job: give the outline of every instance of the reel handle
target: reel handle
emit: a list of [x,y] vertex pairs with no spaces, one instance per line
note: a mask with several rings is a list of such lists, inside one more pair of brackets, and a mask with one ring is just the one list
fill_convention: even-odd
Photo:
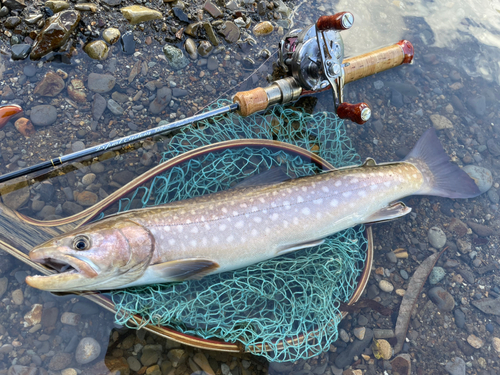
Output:
[[394,45],[389,46],[354,57],[350,58],[344,60],[345,67],[344,68],[344,82],[347,83],[393,68],[402,64],[411,63],[414,55],[414,49],[411,43],[406,40],[402,40]]
[[344,119],[349,119],[354,122],[360,124],[364,124],[371,116],[371,111],[369,107],[366,103],[362,102],[357,104],[352,104],[344,102],[337,107],[337,114],[339,118]]
[[350,29],[354,21],[354,16],[349,12],[340,12],[333,15],[325,16],[321,16],[316,23],[316,29],[320,31],[334,30],[338,30],[340,31]]

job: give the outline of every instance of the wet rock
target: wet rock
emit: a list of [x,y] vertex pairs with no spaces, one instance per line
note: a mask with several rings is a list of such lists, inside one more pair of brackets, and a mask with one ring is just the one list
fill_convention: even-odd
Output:
[[436,130],[451,129],[453,128],[453,125],[450,120],[443,116],[436,114],[430,115],[430,119],[433,125]]
[[193,37],[197,37],[198,35],[198,31],[202,24],[202,22],[194,22],[196,23],[192,23],[187,26],[184,32],[186,34]]
[[212,44],[208,41],[201,41],[197,49],[197,50],[200,55],[200,56],[204,57],[208,56],[213,49],[213,48]]
[[354,336],[360,340],[363,340],[364,336],[366,332],[366,328],[364,327],[357,327],[359,328],[355,328],[353,331]]
[[13,60],[22,60],[26,59],[29,55],[31,51],[31,45],[27,44],[16,44],[11,47],[11,56]]
[[178,88],[173,88],[172,91],[173,98],[174,97],[178,98],[186,96],[189,94],[189,91],[185,89]]
[[104,98],[99,94],[98,93],[94,95],[94,99],[92,107],[92,111],[93,119],[96,121],[98,121],[104,112],[107,107],[107,103],[105,98]]
[[190,20],[186,14],[181,8],[176,6],[177,7],[172,8],[172,10],[175,16],[181,21],[185,22],[189,22]]
[[90,73],[88,77],[88,88],[92,91],[98,93],[105,93],[113,89],[117,80],[114,76],[107,74]]
[[65,85],[64,81],[61,76],[54,72],[50,71],[45,74],[45,75],[35,88],[33,93],[39,95],[44,96],[48,96],[52,97],[57,95],[64,89]]
[[64,213],[68,215],[73,215],[83,211],[83,207],[75,202],[67,201],[63,203],[62,208]]
[[80,141],[75,141],[71,146],[71,148],[73,152],[77,152],[81,151],[85,149],[85,145],[84,142]]
[[436,267],[433,268],[429,276],[429,283],[432,285],[434,285],[441,281],[445,276],[446,275],[446,271],[441,267],[436,266]]
[[458,309],[455,309],[454,311],[455,323],[456,324],[458,328],[464,328],[465,324],[465,321],[466,317],[462,310]]
[[99,343],[95,339],[91,337],[84,337],[79,343],[76,349],[75,353],[75,357],[76,361],[80,364],[85,364],[89,363],[93,361],[100,355],[101,351],[101,347]]
[[218,46],[220,44],[219,40],[215,34],[213,30],[213,28],[210,22],[204,22],[203,25],[203,27],[211,44],[214,46]]
[[109,99],[107,102],[107,107],[113,114],[117,115],[121,115],[123,114],[125,110],[121,107],[119,103],[112,99]]
[[485,114],[486,108],[486,99],[484,95],[476,95],[478,96],[473,96],[468,98],[466,102],[467,107],[473,112],[476,116],[481,117]]
[[21,365],[14,365],[9,368],[7,375],[36,375],[37,373],[37,368],[35,367],[29,367]]
[[487,314],[495,315],[500,316],[500,298],[492,299],[494,298],[486,298],[478,300],[473,300],[472,303],[474,306],[483,312]]
[[67,88],[68,96],[72,99],[79,103],[86,103],[87,101],[87,95],[85,86],[83,81],[79,79],[72,79],[68,85]]
[[480,349],[484,344],[483,340],[472,334],[467,337],[467,341],[472,347],[476,349]]
[[1,278],[0,279],[0,298],[4,295],[7,290],[8,286],[8,279],[5,277]]
[[134,53],[135,49],[136,43],[134,39],[133,34],[131,31],[127,31],[129,32],[124,33],[120,40],[120,43],[122,47],[122,50],[125,54],[129,55]]
[[29,119],[25,118],[20,118],[15,122],[14,126],[23,136],[28,137],[36,133],[36,132],[33,125]]
[[131,370],[136,372],[140,370],[142,366],[140,362],[135,357],[131,356],[127,358],[127,362]]
[[229,43],[235,43],[240,37],[240,30],[234,23],[230,21],[226,21],[223,25],[219,32],[224,36],[225,40]]
[[404,101],[403,96],[398,90],[392,89],[391,90],[391,104],[395,106],[396,108],[400,108],[404,106]]
[[75,9],[79,10],[80,11],[90,11],[94,13],[97,11],[97,8],[95,4],[91,3],[78,3],[76,4],[75,5]]
[[468,221],[467,223],[474,233],[476,233],[478,236],[485,237],[491,236],[496,234],[496,231],[492,228],[472,221]]
[[489,151],[493,156],[499,156],[500,154],[500,146],[495,140],[490,138],[491,139],[488,139],[486,143]]
[[268,21],[264,21],[259,23],[253,28],[254,35],[259,36],[263,36],[271,34],[274,30],[274,26]]
[[120,184],[120,185],[124,185],[133,180],[135,177],[134,173],[130,172],[132,171],[124,170],[113,175],[113,180]]
[[4,204],[8,207],[14,210],[17,210],[21,207],[28,202],[30,194],[30,190],[26,181],[23,181],[16,184],[9,185],[1,188],[0,191],[0,195]]
[[125,94],[120,93],[116,91],[112,93],[112,99],[116,101],[118,103],[122,103],[120,104],[126,103],[129,99],[129,97]]
[[111,45],[117,42],[120,38],[121,34],[119,30],[115,28],[108,28],[103,31],[102,36],[104,40],[105,41],[109,44]]
[[458,357],[456,357],[451,361],[447,363],[446,362],[445,369],[449,374],[454,375],[465,375],[466,373],[466,365],[464,360]]
[[181,364],[186,362],[188,355],[183,349],[173,349],[168,352],[167,356],[170,361],[171,361],[173,366],[177,367]]
[[476,183],[481,193],[483,193],[489,190],[493,184],[493,180],[492,173],[488,169],[481,167],[473,165],[467,165],[462,168]]
[[208,59],[207,65],[207,69],[211,71],[216,70],[218,67],[218,61],[216,57],[214,56],[210,56]]
[[40,105],[32,108],[31,110],[30,119],[32,123],[36,126],[48,126],[53,124],[57,119],[57,111],[55,107],[51,105]]
[[492,188],[490,189],[489,189],[487,193],[488,197],[492,203],[496,204],[500,202],[500,196],[497,192],[496,189]]
[[82,183],[87,186],[91,184],[95,181],[96,177],[97,176],[93,173],[86,173],[82,178]]
[[492,345],[494,349],[497,353],[500,353],[500,338],[496,337],[493,337],[492,340]]
[[215,375],[215,373],[209,363],[206,357],[202,352],[197,352],[193,357],[194,362],[206,373],[210,375]]
[[373,338],[373,331],[370,329],[366,329],[365,336],[363,340],[356,339],[347,346],[345,350],[338,355],[335,360],[335,365],[339,368],[343,368],[349,365],[354,361],[354,357],[360,355],[370,344]]
[[185,68],[189,64],[189,60],[188,60],[180,49],[168,44],[163,47],[163,52],[172,70],[179,70]]
[[104,3],[110,6],[116,6],[120,5],[122,0],[103,0]]
[[380,339],[386,339],[393,338],[395,335],[394,331],[391,329],[373,329],[374,335],[375,338]]
[[383,291],[387,293],[391,293],[394,289],[394,287],[389,281],[385,280],[380,280],[379,284],[379,288]]
[[37,60],[54,50],[64,45],[79,22],[81,17],[79,12],[74,10],[65,10],[47,19],[44,27],[38,35],[34,43],[30,56],[31,60]]
[[45,6],[52,10],[55,13],[57,13],[63,10],[68,9],[70,5],[69,3],[65,1],[55,0],[49,0],[45,2]]
[[392,347],[388,341],[383,339],[379,339],[372,345],[372,349],[375,357],[378,359],[389,360],[392,356],[394,352],[393,348]]
[[131,5],[133,6],[128,6],[120,9],[121,13],[127,20],[130,24],[134,25],[143,22],[162,18],[161,12],[142,6],[135,5]]
[[430,289],[428,293],[429,297],[434,304],[438,307],[438,309],[444,312],[452,311],[455,306],[455,302],[453,298],[449,292],[440,287],[435,287]]
[[97,203],[98,201],[98,197],[95,193],[88,191],[84,191],[82,192],[77,194],[75,198],[76,198],[76,202],[81,205],[86,207],[91,206]]
[[140,358],[141,363],[145,366],[149,366],[153,365],[157,363],[160,357],[162,352],[162,348],[161,345],[147,345],[142,349],[142,354]]
[[23,10],[26,6],[25,1],[23,0],[5,0],[1,3],[5,6],[11,10]]
[[429,229],[428,234],[428,238],[430,243],[434,248],[439,249],[443,247],[446,243],[446,236],[444,232],[438,227],[433,227]]
[[207,12],[214,18],[218,18],[222,16],[222,13],[219,8],[215,5],[209,0],[207,0],[204,5],[203,9]]
[[107,58],[108,56],[109,51],[108,47],[104,41],[100,40],[95,40],[85,45],[84,50],[90,58],[97,60],[103,60]]
[[8,15],[9,14],[9,10],[6,6],[2,6],[0,9],[0,17],[3,17]]
[[185,43],[184,46],[188,55],[191,59],[195,60],[198,58],[198,54],[194,40],[190,38],[187,38]]
[[172,90],[167,87],[163,87],[157,91],[157,93],[156,97],[154,101],[150,103],[149,110],[151,112],[155,114],[159,113],[169,104],[172,97]]
[[21,23],[21,19],[19,17],[15,16],[11,17],[9,17],[3,22],[3,26],[8,29],[13,29]]
[[66,353],[58,352],[52,358],[49,363],[48,368],[49,370],[54,371],[59,371],[66,368],[71,364],[72,360],[72,356],[70,353]]

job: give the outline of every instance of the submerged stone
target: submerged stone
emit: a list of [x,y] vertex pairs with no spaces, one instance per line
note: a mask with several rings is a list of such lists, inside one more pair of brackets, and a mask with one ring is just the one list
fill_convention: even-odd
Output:
[[163,49],[166,58],[170,65],[173,70],[179,70],[185,68],[189,63],[189,61],[180,49],[170,45],[165,45]]
[[49,0],[45,2],[45,6],[49,8],[55,13],[57,13],[63,10],[68,9],[70,5],[68,2],[59,0]]
[[47,19],[45,25],[37,37],[34,43],[30,56],[31,60],[37,60],[54,50],[64,45],[79,22],[81,17],[79,12],[74,10],[65,10]]
[[43,96],[48,96],[52,97],[57,95],[64,89],[65,85],[64,81],[61,76],[49,70],[35,88],[33,93]]
[[133,34],[131,31],[127,31],[129,32],[124,33],[120,40],[120,43],[122,47],[123,52],[126,54],[133,54],[135,51],[135,47],[136,43],[134,39]]
[[30,53],[32,47],[28,44],[16,44],[11,47],[12,56],[11,54],[11,56],[13,60],[23,60],[27,58]]
[[235,43],[240,37],[240,31],[238,27],[232,22],[230,21],[226,21],[223,26],[220,32],[224,37],[227,42],[231,43]]
[[104,41],[100,40],[96,40],[89,43],[84,47],[84,51],[88,54],[87,55],[93,59],[98,60],[103,60],[107,58],[109,51],[108,47]]
[[255,26],[253,31],[256,36],[263,36],[271,34],[274,30],[274,26],[268,21],[265,21],[261,22]]
[[129,22],[129,23],[133,25],[142,22],[157,19],[163,18],[161,12],[142,6],[135,5],[130,6],[119,9],[123,15]]
[[103,31],[102,36],[105,41],[111,45],[117,42],[119,39],[121,35],[120,31],[118,29],[114,28],[108,28]]

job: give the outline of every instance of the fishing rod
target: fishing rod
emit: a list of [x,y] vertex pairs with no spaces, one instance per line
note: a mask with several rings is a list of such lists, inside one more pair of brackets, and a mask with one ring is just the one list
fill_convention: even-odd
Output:
[[236,111],[240,116],[248,116],[276,104],[284,104],[295,101],[301,96],[322,92],[331,89],[336,113],[342,119],[348,119],[359,124],[365,123],[371,117],[371,110],[366,103],[351,104],[344,102],[343,89],[346,84],[400,65],[412,62],[414,51],[412,44],[407,40],[358,56],[344,60],[344,46],[340,31],[347,30],[352,26],[354,18],[351,12],[342,12],[327,16],[321,16],[316,23],[305,28],[292,30],[280,41],[278,55],[278,64],[288,76],[273,82],[269,87],[261,87],[235,94],[232,104],[187,118],[147,130],[56,158],[22,169],[1,175],[0,183],[44,169],[56,167],[64,163],[87,157],[114,147],[124,145],[159,134],[173,131],[195,122]]

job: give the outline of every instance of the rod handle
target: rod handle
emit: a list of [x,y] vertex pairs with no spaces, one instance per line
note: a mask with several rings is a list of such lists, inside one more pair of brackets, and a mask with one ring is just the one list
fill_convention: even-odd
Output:
[[362,102],[357,104],[352,104],[343,102],[339,105],[337,109],[337,114],[339,118],[344,119],[349,119],[354,122],[360,124],[364,124],[371,116],[371,111],[369,107],[366,103]]
[[259,87],[252,90],[241,92],[236,93],[232,101],[239,104],[239,108],[238,113],[243,116],[247,116],[267,108],[269,104],[269,100],[266,92],[264,88]]
[[348,12],[340,12],[333,15],[325,16],[321,16],[316,23],[316,27],[318,31],[334,30],[338,30],[340,31],[349,29],[352,25],[354,20],[352,13]]
[[344,81],[346,83],[352,82],[365,77],[393,68],[402,64],[411,63],[414,55],[414,49],[411,43],[406,40],[401,40],[401,41],[393,45],[382,48],[365,54],[343,60],[344,63],[349,63],[349,65],[344,67],[345,76]]

